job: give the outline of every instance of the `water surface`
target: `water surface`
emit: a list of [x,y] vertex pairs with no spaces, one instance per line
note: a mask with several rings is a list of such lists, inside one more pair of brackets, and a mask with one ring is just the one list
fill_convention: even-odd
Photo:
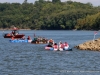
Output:
[[[82,43],[93,39],[94,31],[63,31],[56,30],[58,31],[39,30],[33,31],[31,30],[27,31],[23,30],[25,31],[21,31],[18,33],[22,33],[26,35],[26,37],[27,39],[27,36],[31,36],[32,39],[34,35],[34,32],[36,36],[41,36],[50,39],[54,39],[54,41],[58,43],[60,41],[65,42],[65,41],[69,43],[70,47],[73,48],[73,51],[62,51],[64,52],[56,51],[46,51],[44,48],[46,44],[41,44],[35,45],[37,44],[23,43],[10,43],[8,39],[3,38],[2,34],[3,32],[1,30],[0,33],[0,69],[0,75],[67,75],[65,74],[74,75],[99,75],[100,73],[100,52],[96,51],[88,51],[75,49],[74,46],[75,46]],[[95,38],[99,38],[100,36],[99,31]],[[11,31],[4,31],[5,34]]]

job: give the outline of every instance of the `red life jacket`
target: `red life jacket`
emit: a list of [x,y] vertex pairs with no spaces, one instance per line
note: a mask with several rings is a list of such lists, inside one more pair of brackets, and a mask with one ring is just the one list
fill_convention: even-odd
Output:
[[59,47],[56,45],[52,46],[57,49]]
[[68,46],[68,44],[64,44],[64,46]]
[[14,40],[14,37],[11,37],[12,40]]
[[64,46],[65,45],[61,44],[61,48],[64,48]]

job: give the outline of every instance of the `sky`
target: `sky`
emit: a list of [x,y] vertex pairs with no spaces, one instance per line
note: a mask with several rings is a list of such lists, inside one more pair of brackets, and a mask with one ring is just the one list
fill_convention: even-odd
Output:
[[[84,3],[88,3],[88,2],[93,4],[93,6],[100,6],[100,0],[70,0],[73,1]],[[4,2],[13,3],[17,3],[15,2],[19,3],[23,3],[25,1],[23,0],[0,0],[0,3],[6,3]],[[30,3],[34,3],[35,1],[39,1],[37,0],[26,0]],[[61,2],[66,2],[68,0],[61,0]],[[48,1],[53,1],[51,0],[50,0]],[[45,1],[46,1],[47,0],[45,0]]]

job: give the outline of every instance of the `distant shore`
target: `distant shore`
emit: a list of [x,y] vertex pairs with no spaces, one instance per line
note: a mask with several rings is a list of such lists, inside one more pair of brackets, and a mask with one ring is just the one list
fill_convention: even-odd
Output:
[[[11,29],[7,29],[9,28],[5,29],[0,29],[1,30],[13,30]],[[18,29],[21,30],[32,30],[30,29]]]

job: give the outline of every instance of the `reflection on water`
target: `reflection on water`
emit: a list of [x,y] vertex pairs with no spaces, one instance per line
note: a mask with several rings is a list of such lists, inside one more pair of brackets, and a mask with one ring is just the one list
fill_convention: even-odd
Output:
[[[50,39],[50,38],[54,39],[57,43],[60,41],[65,42],[66,40],[69,44],[72,49],[73,47],[73,51],[62,51],[64,52],[57,51],[50,51],[44,50],[44,48],[46,44],[41,44],[35,45],[37,44],[23,43],[10,43],[9,40],[2,37],[2,30],[0,33],[0,40],[1,38],[0,45],[0,75],[53,75],[64,75],[67,73],[71,75],[99,75],[100,73],[100,54],[99,54],[100,52],[94,51],[83,51],[75,49],[74,46],[75,46],[88,40],[92,40],[93,38],[93,31],[44,31],[40,30],[42,31],[20,31],[20,33],[22,33],[26,34],[26,38],[29,34],[31,37],[32,38],[34,34],[34,33],[38,36],[42,36],[47,38]],[[97,37],[95,38],[99,38],[99,34],[95,36]],[[11,31],[7,31],[5,32],[9,32]]]

